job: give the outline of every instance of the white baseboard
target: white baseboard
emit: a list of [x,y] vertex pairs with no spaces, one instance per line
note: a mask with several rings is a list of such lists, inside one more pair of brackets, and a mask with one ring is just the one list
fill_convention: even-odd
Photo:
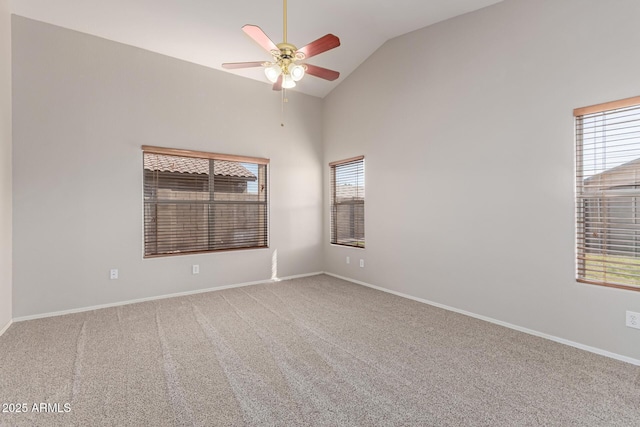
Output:
[[586,345],[561,338],[537,331],[515,325],[485,316],[477,314],[420,298],[398,292],[364,282],[327,272],[325,274],[360,285],[371,288],[430,305],[450,311],[458,313],[485,321],[502,326],[525,333],[577,348],[583,350],[600,355],[635,365],[640,366],[640,360],[610,352],[605,350]]
[[2,336],[8,329],[11,326],[13,322],[13,320],[9,320],[9,322],[1,329],[0,330],[0,336]]
[[314,272],[305,274],[295,275],[273,279],[266,279],[262,280],[222,286],[162,295],[117,302],[86,307],[32,315],[25,316],[14,318],[12,322],[19,322],[58,316],[120,306],[144,302],[191,295],[227,289],[250,286],[267,283],[271,283],[322,274],[324,272]]

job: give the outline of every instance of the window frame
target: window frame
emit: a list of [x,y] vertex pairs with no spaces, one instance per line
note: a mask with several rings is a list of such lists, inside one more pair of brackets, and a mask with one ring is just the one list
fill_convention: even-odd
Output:
[[[576,165],[575,210],[575,225],[576,229],[575,254],[576,266],[575,273],[577,282],[613,288],[636,291],[640,291],[640,285],[627,285],[615,282],[601,281],[587,278],[586,255],[588,234],[585,230],[588,204],[588,199],[593,199],[593,196],[584,191],[584,159],[583,134],[584,128],[583,121],[585,116],[609,112],[614,113],[618,110],[633,107],[640,107],[640,96],[628,98],[574,109],[575,148],[576,152],[575,159]],[[605,202],[605,192],[614,195],[619,193],[628,197],[633,197],[632,203],[636,203],[635,197],[640,198],[640,191],[636,197],[635,192],[627,194],[622,194],[620,189],[612,188],[600,190],[597,194],[604,195],[596,200],[599,210]],[[610,265],[603,267],[604,271],[611,268],[612,261],[601,261]],[[606,222],[604,227],[607,231],[614,222]],[[602,171],[605,172],[615,167]],[[640,149],[640,141],[638,144]]]
[[[365,249],[366,243],[365,222],[365,198],[364,194],[366,186],[365,179],[365,155],[340,160],[329,163],[330,171],[330,237],[329,235],[330,244],[343,247],[348,247],[360,249]],[[356,163],[360,161],[363,175],[363,193],[362,200],[353,200],[340,203],[336,202],[336,174],[338,167]],[[356,244],[351,244],[340,242],[337,235],[338,231],[338,227],[336,223],[337,219],[337,210],[339,206],[348,206],[352,206],[354,209],[356,205],[362,205],[362,239],[357,239]],[[358,244],[361,240],[362,244]]]
[[[142,145],[143,195],[143,231],[142,235],[143,241],[143,259],[222,252],[262,249],[268,249],[270,245],[270,217],[269,176],[270,170],[269,166],[270,160],[265,158],[215,153],[200,151]],[[187,250],[172,252],[147,251],[147,221],[145,217],[147,210],[147,204],[152,205],[146,195],[145,175],[146,171],[144,163],[145,154],[150,154],[188,158],[203,159],[211,161],[220,161],[242,163],[251,163],[257,165],[259,172],[261,166],[264,166],[263,179],[264,183],[260,184],[260,172],[257,177],[258,185],[264,185],[258,192],[264,191],[264,201],[259,200],[249,203],[257,206],[264,205],[264,237],[259,239],[264,239],[264,245],[218,248],[213,248],[213,244],[208,243],[208,249],[198,250]],[[202,205],[216,206],[216,201],[214,188],[209,189],[210,198]],[[207,222],[206,234],[211,237],[212,230]],[[155,199],[155,206],[158,206],[158,199]],[[259,220],[256,224],[261,224],[263,220]],[[213,182],[209,176],[209,183]],[[162,202],[167,203],[164,199]]]

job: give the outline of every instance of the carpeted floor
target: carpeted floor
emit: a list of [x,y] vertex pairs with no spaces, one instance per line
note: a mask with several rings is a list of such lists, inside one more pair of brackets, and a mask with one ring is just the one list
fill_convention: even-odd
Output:
[[14,324],[0,339],[0,403],[4,410],[15,411],[17,403],[26,413],[0,413],[0,426],[236,426],[249,425],[282,426],[640,426],[640,368],[495,325],[322,275],[306,278],[131,305]]

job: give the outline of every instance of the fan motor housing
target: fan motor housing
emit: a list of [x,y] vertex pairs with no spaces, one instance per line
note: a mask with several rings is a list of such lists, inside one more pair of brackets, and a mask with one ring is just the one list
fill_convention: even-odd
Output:
[[291,44],[287,43],[278,43],[277,46],[280,52],[280,57],[284,59],[293,59],[297,50],[297,47]]

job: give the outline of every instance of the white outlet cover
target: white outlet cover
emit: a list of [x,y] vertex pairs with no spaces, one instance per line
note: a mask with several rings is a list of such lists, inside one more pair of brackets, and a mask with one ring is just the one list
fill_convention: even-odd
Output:
[[626,311],[626,326],[633,328],[640,329],[640,313],[630,311]]
[[364,260],[362,259],[360,259],[360,267],[363,268],[364,268]]
[[199,274],[199,265],[192,265],[192,274]]
[[116,269],[111,269],[110,272],[110,279],[113,280],[118,279],[118,270]]
[[346,258],[346,264],[350,264],[350,258],[348,255]]

